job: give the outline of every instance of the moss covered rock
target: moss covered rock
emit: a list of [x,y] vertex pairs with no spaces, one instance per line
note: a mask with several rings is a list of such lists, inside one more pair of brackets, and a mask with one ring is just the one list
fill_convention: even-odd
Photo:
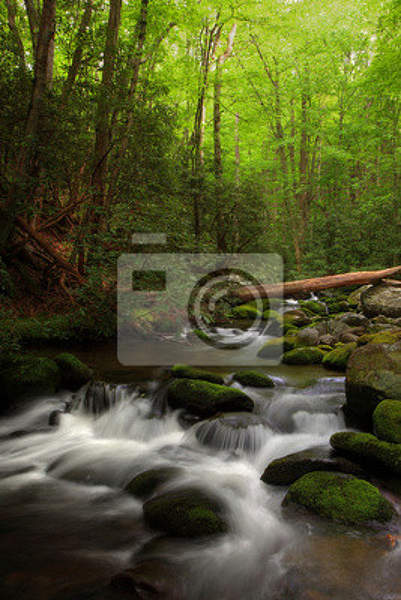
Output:
[[3,405],[7,406],[20,397],[25,397],[34,396],[42,394],[52,394],[56,392],[60,384],[61,376],[60,370],[57,364],[52,359],[33,356],[24,356],[19,359],[0,372],[0,395],[3,400]]
[[351,432],[340,432],[331,436],[330,443],[335,450],[359,462],[367,469],[374,471],[385,471],[401,476],[401,444],[382,441],[372,434]]
[[345,371],[349,359],[353,351],[357,348],[357,344],[354,342],[342,345],[327,353],[324,357],[322,362],[324,366],[331,369],[341,371]]
[[374,430],[378,438],[382,440],[401,444],[401,401],[385,400],[377,406],[373,414],[373,418]]
[[327,315],[327,307],[325,303],[315,300],[308,300],[304,301],[300,300],[299,303],[302,308],[306,311],[316,315],[323,316]]
[[228,531],[228,526],[222,515],[222,507],[219,501],[200,490],[189,488],[165,493],[149,500],[144,504],[143,509],[145,521],[151,528],[160,530],[172,536],[185,537],[195,537],[209,535],[221,534]]
[[326,353],[317,347],[299,347],[284,353],[282,360],[284,364],[295,365],[302,365],[317,364],[321,363]]
[[206,371],[189,366],[185,365],[178,364],[172,367],[171,372],[172,376],[176,378],[181,378],[201,380],[223,385],[224,383],[224,379],[221,375],[214,373]]
[[148,470],[137,475],[125,486],[125,491],[136,497],[143,498],[149,497],[151,495],[162,485],[175,478],[180,472],[180,468],[165,466],[167,467],[160,467]]
[[369,343],[356,349],[349,358],[346,374],[346,388],[347,406],[350,411],[364,423],[369,423],[374,410],[381,401],[386,399],[401,400],[401,341],[394,344],[377,344]]
[[307,473],[317,471],[335,471],[355,475],[361,478],[365,476],[363,469],[357,464],[343,457],[336,455],[334,451],[329,447],[325,446],[319,446],[302,451],[290,454],[272,461],[267,467],[261,477],[262,481],[268,484],[279,485],[289,485]]
[[392,286],[385,284],[380,284],[378,285],[372,286],[361,293],[360,300],[364,314],[369,317],[374,317],[378,315],[381,315],[394,318],[401,317],[401,289],[397,286]]
[[239,382],[241,385],[245,386],[261,388],[267,387],[269,388],[274,387],[274,381],[269,376],[257,371],[250,370],[246,370],[235,373],[234,380]]
[[294,309],[294,310],[290,310],[284,313],[283,317],[283,321],[285,326],[289,326],[291,325],[297,327],[302,327],[310,324],[311,320],[302,309]]
[[306,474],[291,485],[283,502],[284,507],[290,504],[299,505],[323,517],[348,524],[359,525],[364,525],[374,522],[384,523],[390,521],[395,513],[393,506],[379,491],[375,486],[351,475],[321,471]]
[[253,320],[264,315],[260,312],[257,308],[251,304],[244,304],[234,307],[231,311],[231,316],[236,319]]
[[190,413],[204,417],[209,417],[219,412],[241,411],[248,412],[252,412],[254,405],[253,401],[243,392],[240,390],[224,386],[203,381],[186,379],[177,379],[170,384],[168,388],[168,403],[173,408],[184,408]]
[[68,353],[61,353],[54,360],[60,369],[61,377],[61,387],[74,391],[77,390],[91,379],[93,373],[91,369],[72,354]]

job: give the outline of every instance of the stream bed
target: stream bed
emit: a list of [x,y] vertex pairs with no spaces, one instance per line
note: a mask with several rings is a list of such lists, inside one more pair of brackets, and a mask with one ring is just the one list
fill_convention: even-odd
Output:
[[[307,448],[327,444],[332,433],[346,428],[341,407],[344,402],[344,378],[318,368],[279,367],[268,369],[275,381],[274,389],[242,388],[255,403],[255,412],[263,424],[249,429],[246,443],[217,427],[208,446],[198,441],[196,424],[191,427],[180,419],[180,412],[166,408],[164,378],[144,371],[133,377],[141,383],[102,384],[101,410],[95,393],[92,404],[85,400],[85,390],[75,395],[65,392],[53,397],[36,398],[0,421],[0,598],[15,600],[60,600],[138,598],[201,600],[401,600],[401,548],[389,549],[384,532],[355,529],[326,521],[305,513],[286,515],[280,505],[287,489],[264,484],[259,477],[272,459]],[[179,468],[177,476],[162,487],[162,491],[193,485],[217,495],[225,507],[230,532],[222,536],[194,541],[163,536],[145,526],[141,501],[123,490],[136,474],[160,466]],[[112,577],[128,568],[136,568],[140,585],[135,591],[108,586]],[[55,426],[48,426],[50,413],[62,410]]]

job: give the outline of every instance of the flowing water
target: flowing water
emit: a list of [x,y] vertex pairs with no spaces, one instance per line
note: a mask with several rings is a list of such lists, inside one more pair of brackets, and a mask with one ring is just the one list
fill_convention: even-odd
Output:
[[[66,393],[34,400],[22,410],[0,421],[0,533],[0,597],[12,600],[58,600],[88,598],[172,598],[188,600],[353,600],[396,600],[401,598],[400,552],[387,550],[383,533],[362,532],[327,523],[309,515],[285,516],[280,505],[286,490],[264,484],[259,478],[270,460],[303,449],[328,443],[331,433],[345,428],[341,406],[344,401],[344,382],[342,377],[326,377],[323,369],[310,385],[294,385],[289,369],[281,370],[274,389],[243,388],[255,401],[255,414],[243,428],[230,428],[230,419],[190,427],[181,421],[179,412],[167,409],[164,399],[165,384],[154,379],[141,386],[103,384],[74,396]],[[218,538],[188,541],[160,536],[146,528],[142,516],[142,502],[122,490],[135,475],[157,466],[174,466],[177,470],[175,478],[163,486],[162,491],[192,484],[214,493],[224,503],[231,532]],[[107,589],[110,578],[121,570],[142,564],[144,586],[127,594]],[[159,588],[159,596],[146,585],[150,580]],[[48,427],[50,413],[57,424]]]

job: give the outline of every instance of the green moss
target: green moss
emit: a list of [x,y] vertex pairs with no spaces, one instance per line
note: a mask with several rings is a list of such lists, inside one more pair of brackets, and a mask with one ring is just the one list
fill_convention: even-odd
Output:
[[171,480],[179,474],[180,470],[174,467],[160,467],[158,468],[150,469],[134,477],[125,487],[125,491],[136,497],[145,498],[153,494],[157,489],[157,488]]
[[296,309],[287,312],[283,314],[284,327],[287,328],[291,326],[295,327],[299,327],[306,326],[310,323],[310,318],[306,315],[304,311]]
[[374,430],[379,439],[389,442],[400,443],[401,445],[401,402],[394,400],[383,400],[376,408],[373,414],[373,418]]
[[272,310],[267,310],[263,312],[263,319],[267,321],[274,321],[278,326],[282,327],[283,325],[283,316],[278,311]]
[[222,508],[219,502],[197,489],[186,489],[184,490],[168,492],[145,502],[143,508],[145,521],[152,528],[160,530],[172,536],[187,537],[194,537],[227,533],[228,527],[221,514]]
[[176,379],[169,385],[168,392],[168,401],[171,407],[176,408],[184,408],[191,413],[201,416],[206,417],[212,416],[218,412],[241,411],[252,412],[254,406],[253,402],[245,393],[240,390],[204,381],[185,379]]
[[343,300],[341,301],[336,301],[328,303],[328,307],[330,315],[335,314],[343,313],[349,311],[351,307],[348,303],[347,301]]
[[401,330],[386,330],[372,335],[369,341],[372,343],[381,344],[381,343],[386,344],[394,344],[401,340]]
[[302,506],[320,515],[329,519],[355,525],[368,524],[373,521],[384,522],[391,520],[395,512],[391,504],[372,484],[349,475],[320,471],[306,474],[291,485],[284,501],[284,505],[294,503]]
[[92,375],[92,370],[75,356],[69,353],[61,353],[54,360],[60,369],[61,375],[61,387],[74,391],[78,389],[91,379]]
[[223,385],[224,383],[224,379],[221,375],[214,373],[205,371],[185,365],[178,364],[172,367],[171,372],[172,376],[176,378],[181,378],[201,380]]
[[317,347],[299,347],[284,353],[282,360],[283,360],[283,363],[291,365],[300,365],[317,364],[321,363],[323,358],[325,354],[322,350]]
[[367,433],[345,432],[340,432],[333,435],[330,440],[331,446],[337,451],[358,461],[363,464],[368,468],[375,470],[380,469],[393,473],[397,475],[401,475],[401,445],[394,443],[379,440],[376,436]]
[[58,366],[53,360],[46,358],[26,355],[10,365],[0,372],[0,384],[1,394],[7,404],[15,399],[25,396],[33,396],[41,394],[51,394],[55,393],[59,386],[61,378],[61,374]]
[[253,320],[258,317],[262,317],[262,313],[254,306],[250,304],[245,304],[233,308],[231,311],[231,316],[237,319],[248,319]]
[[209,337],[203,330],[199,329],[194,329],[193,332],[197,337],[203,341],[207,342],[209,341]]
[[335,370],[341,371],[345,371],[349,359],[353,351],[357,348],[357,344],[354,342],[342,345],[336,348],[325,355],[322,362],[325,367]]
[[257,371],[246,370],[248,371],[241,371],[234,374],[234,380],[238,381],[241,385],[261,388],[266,387],[270,388],[274,387],[274,383],[271,377]]
[[303,310],[316,315],[325,316],[327,313],[327,309],[326,304],[323,303],[318,301],[312,300],[302,301],[302,299],[299,303]]

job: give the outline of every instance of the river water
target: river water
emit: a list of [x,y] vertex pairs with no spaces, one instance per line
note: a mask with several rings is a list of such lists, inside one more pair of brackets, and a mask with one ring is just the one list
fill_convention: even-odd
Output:
[[[319,368],[308,369],[276,368],[275,389],[242,388],[253,398],[259,424],[249,428],[247,440],[220,430],[213,431],[213,446],[202,445],[196,435],[198,425],[189,427],[180,421],[179,413],[165,408],[162,379],[152,378],[137,385],[104,386],[107,409],[99,415],[96,402],[84,402],[85,391],[77,395],[61,393],[54,397],[36,398],[14,414],[0,420],[0,552],[1,598],[16,600],[56,600],[92,598],[154,598],[196,600],[397,600],[401,598],[401,550],[387,548],[384,532],[367,532],[328,523],[309,515],[286,515],[280,506],[286,489],[263,484],[259,477],[271,460],[292,452],[327,443],[331,434],[346,427],[341,409],[344,399],[344,380]],[[122,490],[136,474],[157,466],[172,466],[180,468],[174,480],[164,485],[163,491],[189,484],[211,491],[223,501],[231,533],[217,538],[188,541],[163,537],[145,526],[142,516],[142,502]],[[127,594],[107,588],[111,577],[122,570],[141,565],[143,585]],[[49,415],[55,410],[64,411],[67,404],[72,409],[61,415],[57,426],[48,427]],[[150,581],[160,591],[157,596],[146,583]]]

